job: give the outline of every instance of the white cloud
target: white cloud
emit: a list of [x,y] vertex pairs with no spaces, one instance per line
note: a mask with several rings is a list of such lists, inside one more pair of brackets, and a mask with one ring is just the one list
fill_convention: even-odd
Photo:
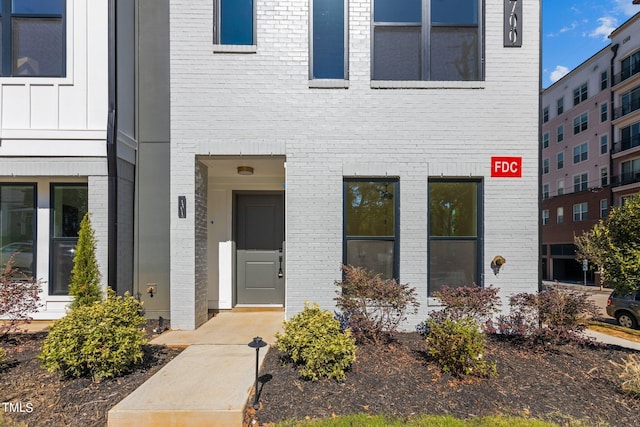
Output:
[[567,74],[570,72],[569,68],[561,65],[558,65],[550,74],[550,80],[553,84],[554,83],[559,80]]
[[598,17],[598,21],[600,25],[588,35],[593,38],[602,37],[603,41],[606,41],[610,33],[617,28],[618,22],[617,18],[610,16]]
[[616,6],[617,4],[617,9],[621,11],[623,13],[628,16],[632,16],[636,13],[640,12],[640,8],[638,5],[634,5],[631,0],[615,0]]

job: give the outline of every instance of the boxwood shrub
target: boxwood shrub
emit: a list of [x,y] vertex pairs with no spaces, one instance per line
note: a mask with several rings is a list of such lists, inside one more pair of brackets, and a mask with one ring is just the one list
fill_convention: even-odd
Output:
[[90,376],[95,381],[124,374],[143,358],[142,346],[146,344],[145,333],[141,326],[145,323],[141,303],[128,294],[122,297],[109,290],[107,298],[103,301],[84,306],[80,306],[72,310],[63,318],[56,321],[52,326],[44,342],[42,351],[38,356],[44,368],[51,372],[58,371],[70,377]]

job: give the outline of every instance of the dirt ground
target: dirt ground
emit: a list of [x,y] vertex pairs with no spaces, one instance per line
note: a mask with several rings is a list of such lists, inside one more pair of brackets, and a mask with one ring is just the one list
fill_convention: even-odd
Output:
[[497,364],[498,377],[486,379],[471,378],[457,379],[442,373],[438,367],[429,362],[423,338],[417,333],[398,334],[396,342],[382,346],[359,346],[357,358],[344,383],[326,379],[316,382],[301,380],[293,366],[280,363],[281,354],[275,349],[269,350],[261,374],[260,408],[256,412],[249,406],[245,419],[247,423],[263,425],[286,419],[320,418],[353,413],[390,414],[406,417],[421,413],[448,414],[463,418],[501,414],[534,417],[571,425],[571,421],[580,420],[590,426],[640,426],[640,401],[621,392],[618,373],[609,361],[619,361],[629,355],[630,351],[614,347],[566,345],[534,348],[492,336],[488,337],[485,358]]
[[[0,344],[7,354],[8,362],[0,367],[0,416],[31,426],[71,426],[86,427],[107,425],[107,411],[129,394],[178,354],[180,350],[154,345],[145,345],[144,350],[144,359],[132,372],[124,376],[95,383],[86,378],[74,379],[66,378],[59,374],[52,374],[41,368],[40,362],[36,357],[40,351],[46,332],[14,334]],[[157,326],[151,321],[147,326],[149,338],[153,336],[152,330]]]

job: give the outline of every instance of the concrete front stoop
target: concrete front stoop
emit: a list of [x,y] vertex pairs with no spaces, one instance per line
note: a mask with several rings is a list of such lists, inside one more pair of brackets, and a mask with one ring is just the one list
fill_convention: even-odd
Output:
[[[196,331],[171,331],[161,335],[151,343],[173,346],[188,346],[184,351],[108,412],[108,427],[217,426],[242,426],[245,406],[255,381],[256,351],[247,345],[254,336],[260,336],[269,344],[273,343],[275,332],[281,330],[284,314],[280,312],[264,312],[260,313],[223,313],[215,317]],[[269,347],[259,350],[259,363],[261,366]]]

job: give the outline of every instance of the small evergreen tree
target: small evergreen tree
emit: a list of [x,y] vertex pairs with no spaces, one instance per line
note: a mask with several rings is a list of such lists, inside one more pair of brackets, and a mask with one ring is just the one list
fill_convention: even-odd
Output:
[[81,222],[74,259],[74,265],[71,274],[69,288],[69,295],[75,297],[71,305],[72,309],[82,306],[94,304],[94,302],[101,301],[103,296],[100,284],[101,277],[96,258],[96,242],[95,233],[91,225],[89,213],[86,213]]

